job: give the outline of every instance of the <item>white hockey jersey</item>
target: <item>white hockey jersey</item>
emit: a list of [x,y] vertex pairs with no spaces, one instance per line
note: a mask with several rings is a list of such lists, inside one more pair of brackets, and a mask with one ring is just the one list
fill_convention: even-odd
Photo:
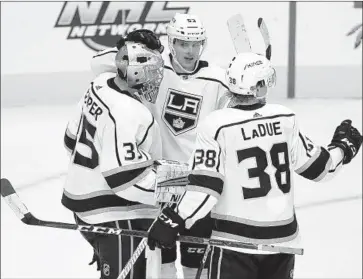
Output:
[[[315,181],[322,181],[332,176],[341,165],[343,157],[342,149],[336,148],[328,151],[324,148],[316,145],[301,132],[296,120],[295,114],[284,106],[269,104],[264,105],[259,104],[254,106],[221,109],[210,114],[200,126],[198,130],[194,159],[193,169],[189,178],[190,183],[187,187],[187,192],[182,199],[176,211],[186,220],[187,228],[211,211],[215,222],[212,237],[216,238],[234,240],[257,244],[263,244],[284,243],[284,245],[293,245],[298,235],[298,225],[295,214],[294,203],[294,172],[308,179]],[[253,250],[245,250],[250,253],[257,253]]]
[[62,199],[63,205],[74,212],[84,221],[91,224],[101,223],[124,219],[147,218],[154,218],[159,210],[155,206],[154,190],[155,174],[151,169],[154,160],[161,158],[161,143],[159,127],[149,110],[140,102],[132,97],[128,91],[119,90],[114,81],[115,73],[106,73],[98,76],[90,85],[80,102],[79,107],[72,120],[68,125],[64,139],[65,145],[71,154],[69,168]]
[[[167,52],[163,51],[164,65],[164,77],[161,83],[158,96],[155,104],[148,103],[147,105],[152,112],[156,120],[159,124],[163,143],[163,148],[162,155],[164,159],[175,160],[182,162],[186,162],[189,160],[193,150],[196,136],[196,128],[199,122],[203,119],[211,112],[218,108],[218,100],[228,89],[224,82],[225,76],[225,70],[219,67],[210,65],[205,61],[200,61],[196,70],[190,74],[179,74],[175,72],[171,64],[172,56]],[[115,73],[114,59],[117,48],[105,50],[99,53],[92,59],[91,66],[93,72],[97,74],[108,71],[112,68]]]

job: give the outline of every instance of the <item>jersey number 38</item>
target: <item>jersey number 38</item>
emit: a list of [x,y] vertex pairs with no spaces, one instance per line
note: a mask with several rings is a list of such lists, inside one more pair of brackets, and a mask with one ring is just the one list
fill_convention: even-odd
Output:
[[[256,188],[250,188],[242,187],[244,196],[245,199],[263,197],[269,193],[271,189],[271,179],[270,174],[266,173],[266,169],[268,166],[267,154],[264,150],[259,147],[246,148],[248,149],[237,150],[237,154],[238,162],[240,163],[245,160],[251,158],[256,158],[256,167],[248,169],[248,174],[250,178],[258,178],[259,180],[260,187]],[[276,170],[274,177],[279,188],[283,193],[289,193],[291,186],[289,160],[287,144],[286,142],[274,144],[270,149],[269,154],[272,164]],[[279,154],[281,154],[284,160],[279,160]],[[285,179],[282,178],[284,174]]]

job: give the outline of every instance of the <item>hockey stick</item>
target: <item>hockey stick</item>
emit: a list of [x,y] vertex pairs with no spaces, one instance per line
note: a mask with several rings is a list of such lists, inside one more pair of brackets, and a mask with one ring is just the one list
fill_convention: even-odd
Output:
[[[120,274],[117,278],[118,279],[125,279],[137,260],[145,249],[147,245],[147,238],[143,238],[135,250],[125,266],[122,270]],[[163,208],[167,206],[167,204],[166,203],[163,207]],[[153,274],[153,276],[159,276],[154,274]],[[155,219],[153,223],[156,221]]]
[[[242,15],[238,14],[228,19],[227,22],[228,27],[233,44],[237,54],[245,52],[252,52],[251,44],[248,35],[244,21]],[[266,50],[265,51],[265,55],[268,60],[271,60],[272,50],[268,29],[263,18],[258,18],[258,27],[263,38],[265,45]]]
[[355,33],[356,31],[357,33],[356,40],[354,44],[354,48],[358,48],[362,41],[362,24],[359,24],[357,25],[350,30],[346,35],[349,36]]
[[[81,225],[59,222],[41,220],[37,218],[31,213],[20,199],[9,180],[5,179],[1,179],[1,194],[11,208],[22,222],[29,225],[48,227],[81,231],[90,233],[94,233],[110,235],[122,235],[147,238],[149,232],[143,231],[121,229],[90,225]],[[303,248],[296,248],[279,246],[264,244],[256,244],[225,240],[203,238],[188,236],[178,236],[177,241],[189,243],[202,244],[214,246],[240,248],[272,252],[290,254],[303,255]]]
[[251,46],[250,42],[244,22],[242,15],[238,14],[236,14],[227,20],[227,23],[231,38],[235,49],[237,53],[238,54],[244,52],[251,52]]
[[142,253],[146,247],[147,243],[147,238],[144,238],[139,244],[137,248],[135,250],[133,254],[125,266],[122,270],[120,274],[117,278],[118,279],[125,279],[130,271],[133,267],[139,257]]
[[358,30],[361,28],[362,28],[362,23],[361,23],[357,25],[352,28],[346,35],[347,36],[349,36],[353,34]]
[[196,274],[195,279],[200,279],[207,259],[210,251],[211,249],[211,245],[207,245],[207,246],[202,259],[199,267]]
[[[135,250],[133,254],[125,266],[122,270],[120,274],[117,278],[118,279],[125,279],[133,267],[137,260],[140,256],[147,246],[147,238],[143,238],[141,242],[140,242],[138,246]],[[161,275],[157,273],[161,272],[159,271],[155,272],[151,272],[152,274],[146,274],[150,279],[153,278],[157,278]],[[150,273],[150,271],[147,270],[147,273]],[[153,252],[155,251],[150,251]],[[155,267],[158,268],[160,267]]]
[[270,38],[268,30],[264,20],[262,19],[264,18],[259,18],[258,21],[258,25],[259,29],[264,41],[266,50],[265,51],[265,55],[268,60],[272,59],[271,58],[272,52]]

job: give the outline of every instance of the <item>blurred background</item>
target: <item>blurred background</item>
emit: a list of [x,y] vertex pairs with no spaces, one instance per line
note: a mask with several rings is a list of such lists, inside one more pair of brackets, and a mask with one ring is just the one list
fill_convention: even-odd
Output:
[[204,23],[208,33],[208,46],[202,57],[220,66],[226,66],[235,53],[226,22],[229,17],[237,13],[242,13],[250,37],[253,49],[259,53],[264,53],[264,44],[257,26],[257,18],[263,17],[268,27],[272,44],[272,61],[277,69],[277,85],[270,97],[288,97],[288,66],[295,57],[296,80],[289,85],[290,95],[300,98],[311,97],[333,98],[338,97],[362,98],[362,46],[354,50],[355,34],[350,36],[346,35],[353,27],[362,22],[362,2],[166,2],[91,2],[6,2],[1,4],[1,100],[3,106],[34,104],[70,103],[76,101],[86,87],[92,76],[90,69],[90,60],[97,50],[113,46],[119,36],[135,29],[147,28],[157,32],[165,43],[165,27],[167,23],[176,12],[197,14]]
[[[225,68],[235,53],[226,24],[228,18],[238,13],[243,15],[253,48],[257,52],[264,53],[264,43],[257,27],[257,18],[263,17],[268,27],[272,45],[272,61],[277,71],[277,85],[269,95],[270,102],[278,102],[294,110],[305,133],[318,144],[328,145],[336,127],[344,119],[352,119],[354,125],[362,132],[362,44],[355,48],[362,29],[358,29],[348,36],[349,32],[362,22],[362,2],[110,2],[1,2],[1,176],[10,180],[35,216],[48,220],[73,222],[73,215],[61,206],[62,188],[68,165],[68,158],[63,145],[64,132],[69,118],[93,76],[90,70],[90,60],[98,50],[114,46],[119,36],[134,29],[147,28],[156,32],[166,44],[165,27],[175,12],[197,14],[204,23],[208,33],[208,46],[202,57]],[[305,255],[297,258],[295,278],[362,278],[362,149],[355,160],[339,173],[333,181],[323,184],[317,184],[295,176],[295,195],[298,218],[304,241]],[[92,250],[77,232],[29,227],[20,222],[6,204],[1,201],[1,278],[99,278],[96,268],[88,265],[92,256]]]

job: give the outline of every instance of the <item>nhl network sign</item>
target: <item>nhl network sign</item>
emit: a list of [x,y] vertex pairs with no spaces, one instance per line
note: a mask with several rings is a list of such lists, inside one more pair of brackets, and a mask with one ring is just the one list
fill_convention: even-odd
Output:
[[169,1],[155,2],[97,2],[89,1],[87,2],[65,2],[55,25],[55,28],[63,28],[68,27],[70,30],[67,39],[76,39],[81,40],[90,48],[97,51],[110,47],[114,47],[119,37],[140,28],[152,30],[159,36],[166,36],[166,25],[176,13],[188,13],[190,7],[177,7],[169,8]]

